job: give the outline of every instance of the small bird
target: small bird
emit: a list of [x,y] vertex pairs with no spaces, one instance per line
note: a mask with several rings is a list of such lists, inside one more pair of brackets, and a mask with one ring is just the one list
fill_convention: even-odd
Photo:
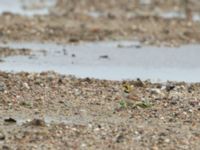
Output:
[[140,97],[138,96],[138,92],[134,87],[134,85],[126,84],[128,83],[123,83],[123,96],[127,102],[129,102],[133,103],[135,101],[140,101]]

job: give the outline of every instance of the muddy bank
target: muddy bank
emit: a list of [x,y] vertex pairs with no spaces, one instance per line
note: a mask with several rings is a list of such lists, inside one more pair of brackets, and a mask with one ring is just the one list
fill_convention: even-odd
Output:
[[19,49],[14,49],[6,47],[0,47],[0,56],[1,60],[3,58],[5,58],[9,56],[15,56],[20,55],[23,56],[21,55],[26,56],[30,56],[31,55],[31,51],[32,50],[23,48]]
[[195,84],[168,82],[161,84],[153,84],[147,81],[142,82],[139,79],[135,81],[117,82],[102,80],[96,80],[87,78],[83,79],[79,79],[71,76],[65,76],[49,72],[38,74],[23,73],[13,74],[2,72],[0,74],[0,99],[1,103],[0,108],[1,117],[0,122],[0,141],[2,147],[24,149],[30,148],[37,149],[47,148],[54,149],[62,149],[63,147],[74,148],[92,149],[96,148],[117,149],[128,149],[131,147],[138,149],[144,149],[148,148],[155,149],[168,149],[172,148],[183,149],[198,149],[200,143],[199,138],[200,131],[199,130],[200,122],[199,118],[200,112],[199,92],[200,88],[199,84]]

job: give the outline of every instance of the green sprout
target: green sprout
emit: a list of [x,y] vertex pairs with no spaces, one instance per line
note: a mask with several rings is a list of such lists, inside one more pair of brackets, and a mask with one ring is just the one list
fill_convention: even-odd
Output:
[[127,104],[125,100],[122,100],[118,103],[120,104],[120,108],[127,108]]
[[141,102],[136,104],[135,106],[137,107],[144,108],[148,108],[152,107],[152,104],[148,101],[143,101]]

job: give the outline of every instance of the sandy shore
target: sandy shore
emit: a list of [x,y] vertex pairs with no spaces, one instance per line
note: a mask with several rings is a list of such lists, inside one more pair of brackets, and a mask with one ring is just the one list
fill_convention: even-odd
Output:
[[199,145],[199,128],[200,122],[199,118],[200,112],[199,91],[200,87],[199,84],[176,83],[153,84],[147,81],[125,81],[121,82],[115,81],[98,80],[86,78],[80,79],[70,76],[65,76],[50,72],[46,72],[39,74],[22,73],[14,74],[0,72],[0,92],[1,102],[0,111],[1,115],[0,126],[1,130],[0,135],[1,142],[4,148],[33,149],[62,149],[64,146],[72,149],[130,149],[128,148],[141,149],[198,149]]

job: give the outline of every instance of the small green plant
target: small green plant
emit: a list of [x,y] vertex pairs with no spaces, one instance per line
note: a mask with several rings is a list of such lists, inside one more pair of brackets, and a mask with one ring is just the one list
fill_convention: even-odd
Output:
[[136,104],[135,106],[137,107],[144,108],[148,108],[152,107],[152,104],[148,101],[143,101],[141,102]]
[[20,105],[28,108],[32,108],[32,104],[28,102],[23,101],[23,102],[20,103]]
[[151,104],[148,100],[132,103],[128,102],[125,100],[121,100],[119,103],[120,108],[122,109],[126,108],[130,108],[134,109],[140,107],[138,108],[143,108],[143,109],[152,107],[153,106],[152,103]]
[[120,108],[127,108],[127,104],[125,100],[122,100],[119,102]]

